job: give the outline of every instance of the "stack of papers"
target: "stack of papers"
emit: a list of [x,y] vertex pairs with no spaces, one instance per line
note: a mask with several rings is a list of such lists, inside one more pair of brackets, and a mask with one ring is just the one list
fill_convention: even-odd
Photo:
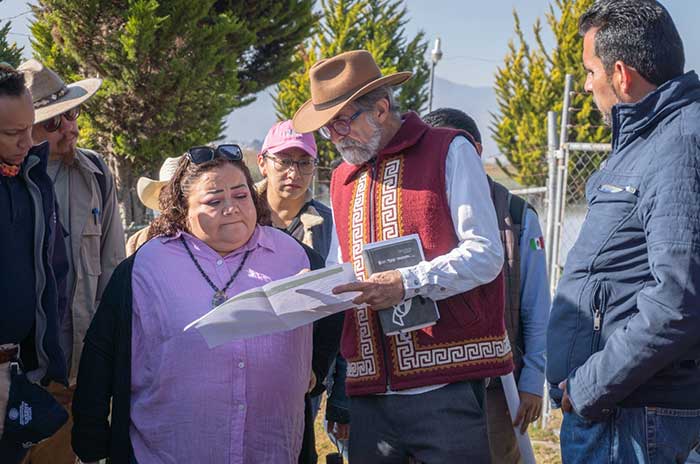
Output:
[[354,292],[335,295],[330,291],[336,286],[357,281],[350,262],[300,274],[245,291],[231,298],[205,315],[186,326],[184,330],[196,329],[202,334],[210,349],[230,341],[290,330],[309,324],[324,317],[356,307],[351,301],[360,293]]

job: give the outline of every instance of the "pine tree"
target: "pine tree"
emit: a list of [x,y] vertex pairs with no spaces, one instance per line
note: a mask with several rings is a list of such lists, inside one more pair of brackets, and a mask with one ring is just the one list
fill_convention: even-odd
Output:
[[36,56],[68,82],[91,76],[98,76],[105,80],[99,93],[89,101],[81,119],[82,143],[99,151],[108,157],[117,181],[119,199],[124,209],[126,223],[142,222],[144,210],[135,198],[135,185],[138,175],[155,171],[165,157],[178,156],[191,146],[205,144],[220,138],[225,117],[234,109],[251,103],[255,92],[276,83],[289,73],[295,64],[291,58],[297,46],[308,37],[316,18],[312,12],[313,0],[258,0],[254,2],[237,0],[39,0],[34,12],[36,20],[32,25],[33,45]]
[[[581,93],[586,77],[581,61],[582,39],[578,33],[578,18],[592,5],[594,0],[554,0],[546,16],[546,21],[555,38],[555,48],[549,52],[542,42],[542,23],[538,19],[533,28],[535,45],[531,47],[524,36],[517,12],[514,13],[516,41],[511,41],[503,64],[496,73],[495,89],[499,111],[493,115],[492,131],[500,152],[504,154],[510,163],[513,178],[523,185],[543,185],[546,178],[547,112],[553,110],[561,114],[566,73],[574,75],[576,92],[573,97],[571,106],[577,110],[570,113],[571,130],[569,141],[604,142],[609,140],[610,132],[604,125],[591,97]],[[570,162],[575,165],[580,161],[574,152]],[[585,176],[584,167],[580,165],[578,171]],[[587,169],[592,169],[595,163],[585,163],[591,165]]]
[[[429,68],[425,58],[428,44],[422,31],[409,40],[405,35],[404,27],[408,20],[407,11],[401,0],[321,0],[321,20],[313,37],[297,50],[296,57],[297,70],[278,84],[275,99],[276,112],[279,119],[289,119],[303,103],[310,98],[309,70],[316,61],[355,49],[366,49],[373,55],[384,75],[400,71],[410,70],[414,73],[413,77],[397,89],[397,102],[401,111],[413,110],[419,112],[425,107],[428,98],[426,85],[429,77]],[[320,163],[327,166],[336,155],[330,142],[317,137]]]
[[4,25],[0,27],[0,62],[5,62],[15,67],[19,66],[22,57],[23,47],[18,47],[16,43],[10,43],[8,38],[11,28],[11,24],[8,20]]

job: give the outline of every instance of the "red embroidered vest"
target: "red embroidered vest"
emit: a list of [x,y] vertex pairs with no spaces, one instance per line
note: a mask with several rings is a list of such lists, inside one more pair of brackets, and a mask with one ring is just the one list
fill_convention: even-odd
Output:
[[[348,362],[346,388],[349,395],[364,395],[445,383],[503,375],[513,370],[511,349],[504,326],[504,282],[502,272],[493,282],[438,302],[441,317],[435,326],[405,334],[388,337],[383,335],[376,313],[365,308],[346,312],[340,351]],[[331,198],[343,260],[352,263],[359,278],[367,277],[361,253],[364,244],[414,233],[419,233],[427,260],[447,253],[458,245],[447,201],[445,181],[445,163],[449,146],[455,136],[462,134],[455,130],[430,128],[414,113],[408,113],[398,133],[373,161],[359,167],[343,163],[334,171],[331,187]],[[463,173],[465,182],[469,182],[469,173]]]

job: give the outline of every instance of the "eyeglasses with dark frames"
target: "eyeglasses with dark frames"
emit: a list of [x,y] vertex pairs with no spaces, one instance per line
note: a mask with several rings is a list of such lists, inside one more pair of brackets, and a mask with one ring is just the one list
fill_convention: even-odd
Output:
[[216,147],[204,146],[191,147],[186,153],[187,158],[194,164],[202,164],[213,160],[218,156],[231,161],[239,161],[243,159],[243,153],[240,147],[235,144],[223,144]]
[[332,121],[318,129],[319,134],[325,139],[330,140],[332,135],[331,130],[336,132],[340,136],[346,136],[350,134],[351,130],[351,123],[356,119],[366,110],[359,110],[346,119],[337,119]]
[[81,111],[81,107],[77,106],[61,114],[55,116],[41,123],[42,127],[48,132],[55,132],[61,127],[63,118],[65,118],[69,121],[75,121],[79,116]]
[[268,153],[265,153],[264,158],[271,160],[276,171],[281,172],[285,172],[295,167],[299,173],[307,175],[313,173],[317,166],[317,161],[311,158],[297,161],[286,157],[278,157]]

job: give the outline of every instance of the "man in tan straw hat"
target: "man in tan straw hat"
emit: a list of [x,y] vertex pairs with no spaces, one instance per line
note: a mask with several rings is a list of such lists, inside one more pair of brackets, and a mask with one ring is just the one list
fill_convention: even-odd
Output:
[[[124,232],[117,203],[113,177],[103,160],[97,153],[77,147],[78,129],[77,118],[80,112],[80,105],[93,96],[102,83],[100,79],[87,79],[68,85],[54,72],[34,59],[22,63],[18,69],[24,73],[27,87],[32,95],[35,117],[32,135],[35,143],[48,141],[50,148],[48,172],[53,183],[59,207],[60,221],[68,233],[65,237],[69,268],[67,283],[68,307],[59,326],[59,338],[68,365],[70,385],[68,389],[56,387],[48,389],[70,410],[84,337],[110,276],[117,265],[125,256]],[[73,463],[76,459],[70,444],[70,422],[50,439],[31,450],[26,461],[33,463]]]
[[[358,291],[357,308],[346,314],[341,350],[347,362],[346,392],[351,396],[350,462],[367,464],[420,462],[427,463],[459,462],[490,463],[484,404],[485,379],[513,371],[512,356],[504,325],[503,253],[497,221],[484,169],[471,139],[462,131],[429,127],[415,113],[399,114],[396,108],[392,88],[411,77],[407,72],[383,76],[370,53],[359,49],[317,62],[310,70],[311,99],[298,110],[293,119],[295,129],[300,132],[318,131],[333,142],[344,161],[334,172],[331,185],[331,201],[337,233],[338,260],[352,262],[360,282],[335,287],[335,293]],[[368,275],[362,255],[363,245],[416,233],[420,238],[426,259],[417,265]],[[437,301],[440,317],[435,325],[399,335],[384,335],[375,310],[390,308],[416,295]]]
[[[160,213],[159,196],[162,189],[170,180],[175,172],[182,156],[166,158],[161,167],[159,173],[159,179],[155,180],[145,177],[140,177],[137,182],[137,194],[143,205],[157,213]],[[134,253],[138,248],[148,240],[149,227],[147,226],[134,234],[127,240],[126,247],[126,251],[127,257]]]

